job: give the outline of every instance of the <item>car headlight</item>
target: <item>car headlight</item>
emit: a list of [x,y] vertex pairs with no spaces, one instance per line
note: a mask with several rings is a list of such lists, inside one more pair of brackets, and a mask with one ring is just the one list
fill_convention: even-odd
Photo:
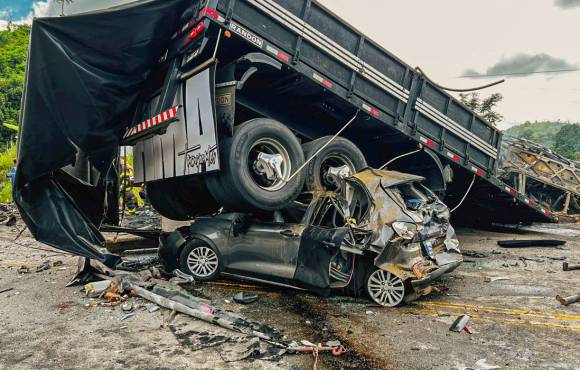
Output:
[[413,224],[414,223],[400,222],[395,222],[391,225],[396,234],[400,237],[406,240],[411,240],[414,238],[418,231],[417,225]]

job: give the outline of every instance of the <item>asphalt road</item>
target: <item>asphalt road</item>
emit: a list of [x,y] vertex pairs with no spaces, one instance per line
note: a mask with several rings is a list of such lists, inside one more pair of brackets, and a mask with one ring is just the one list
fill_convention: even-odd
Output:
[[[580,369],[580,303],[563,308],[555,299],[556,294],[580,294],[580,271],[562,272],[562,262],[580,263],[580,235],[564,237],[568,242],[564,248],[503,249],[495,244],[499,239],[555,238],[547,235],[531,234],[522,235],[470,230],[458,230],[461,248],[469,253],[463,265],[437,285],[439,291],[410,305],[394,309],[378,308],[363,298],[345,297],[322,298],[308,294],[229,281],[223,281],[191,287],[193,293],[212,300],[213,304],[249,318],[267,323],[281,330],[289,338],[316,341],[338,339],[348,347],[348,355],[338,358],[325,353],[318,358],[317,369],[482,369],[493,365],[505,369]],[[168,311],[162,310],[152,313],[142,310],[123,322],[121,308],[86,307],[94,302],[85,297],[78,287],[64,288],[76,269],[76,258],[56,253],[25,235],[14,242],[17,230],[0,226],[0,291],[8,287],[13,289],[0,294],[0,369],[102,369],[311,369],[315,361],[311,355],[287,355],[279,362],[256,360],[225,362],[218,347],[196,350],[165,323],[170,320]],[[232,336],[229,332],[178,314],[172,323],[183,333],[208,331],[217,335]],[[256,292],[261,298],[257,303],[245,306],[233,304],[231,296],[238,291]],[[456,317],[467,313],[472,319],[468,326],[473,334],[449,332],[449,327]],[[36,273],[35,268],[45,260],[62,261],[62,266]],[[30,267],[31,273],[20,274],[16,271],[23,265]],[[505,278],[487,283],[486,278]]]

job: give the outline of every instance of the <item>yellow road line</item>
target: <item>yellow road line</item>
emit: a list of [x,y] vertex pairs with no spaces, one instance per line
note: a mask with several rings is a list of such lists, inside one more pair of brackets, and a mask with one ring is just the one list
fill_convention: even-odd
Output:
[[[554,329],[562,329],[576,332],[580,332],[580,326],[575,326],[556,323],[536,321],[512,319],[488,316],[484,316],[477,314],[470,314],[470,317],[475,321],[485,321],[501,323],[534,327],[540,327]],[[417,313],[434,316],[448,315],[451,316],[461,316],[461,313],[451,312],[432,309],[414,307],[416,308],[401,308],[397,311],[403,311],[406,313]]]
[[523,315],[531,317],[550,319],[565,321],[580,321],[580,315],[569,314],[556,312],[549,313],[538,311],[519,309],[505,308],[464,304],[457,304],[445,302],[440,302],[427,301],[423,302],[417,302],[414,304],[421,306],[446,308],[454,310],[460,310],[492,313],[505,314],[519,316]]

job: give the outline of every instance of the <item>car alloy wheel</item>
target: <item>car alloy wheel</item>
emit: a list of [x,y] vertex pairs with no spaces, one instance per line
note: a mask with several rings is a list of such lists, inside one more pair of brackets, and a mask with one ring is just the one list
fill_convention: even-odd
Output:
[[390,272],[381,269],[377,269],[368,277],[367,286],[368,293],[373,301],[383,306],[390,307],[394,307],[398,305],[402,302],[405,295],[405,286],[403,280]]
[[187,257],[187,265],[189,269],[194,276],[198,278],[207,278],[215,274],[218,269],[219,263],[219,259],[216,253],[210,248],[206,246],[198,246],[191,250],[191,251]]

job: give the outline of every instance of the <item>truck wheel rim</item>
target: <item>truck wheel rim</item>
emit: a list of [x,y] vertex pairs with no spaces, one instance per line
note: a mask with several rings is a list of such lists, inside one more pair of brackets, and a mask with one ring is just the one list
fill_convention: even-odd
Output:
[[[255,184],[264,190],[274,192],[283,188],[287,184],[283,181],[291,176],[292,167],[290,157],[287,150],[281,143],[274,139],[268,138],[267,138],[256,141],[250,150],[248,163],[249,167],[250,175]],[[265,153],[273,155],[282,155],[282,163],[281,167],[282,173],[282,178],[273,181],[269,180],[262,174],[257,171],[255,165],[257,158],[260,153]]]
[[217,271],[218,265],[218,259],[217,255],[211,248],[207,247],[197,247],[192,250],[189,254],[187,260],[187,264],[190,270],[195,276],[202,277],[209,277]]
[[403,281],[395,275],[389,272],[382,270],[377,270],[371,274],[368,280],[367,286],[369,294],[374,301],[382,306],[393,307],[401,303],[405,294],[405,290]]
[[349,158],[339,155],[331,155],[324,159],[321,164],[320,169],[320,173],[319,175],[323,185],[327,190],[337,190],[337,186],[331,182],[327,180],[327,175],[329,168],[333,167],[337,167],[348,166],[351,172],[351,174],[355,174],[356,172],[355,166]]

